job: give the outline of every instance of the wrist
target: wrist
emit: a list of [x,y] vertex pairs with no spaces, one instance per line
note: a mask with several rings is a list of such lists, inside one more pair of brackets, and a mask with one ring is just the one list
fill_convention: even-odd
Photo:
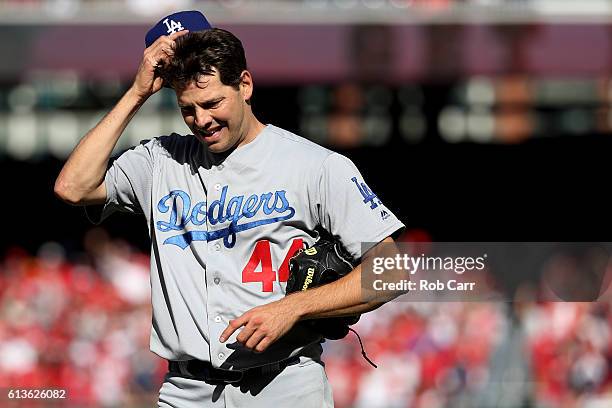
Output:
[[285,302],[285,306],[294,313],[298,320],[303,319],[308,313],[307,309],[306,304],[303,299],[304,292],[296,292],[288,295],[280,301]]
[[140,92],[132,85],[128,90],[125,95],[125,96],[129,101],[138,106],[142,105],[148,99],[150,95]]

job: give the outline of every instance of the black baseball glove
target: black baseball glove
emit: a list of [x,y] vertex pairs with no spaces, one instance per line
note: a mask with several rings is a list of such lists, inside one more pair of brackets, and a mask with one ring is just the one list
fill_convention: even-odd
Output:
[[[287,294],[308,289],[335,281],[348,274],[354,269],[355,263],[352,258],[339,242],[328,237],[321,237],[311,248],[302,249],[290,259],[289,266],[290,271],[286,289]],[[324,337],[333,340],[344,338],[349,333],[349,326],[355,324],[361,316],[356,316],[327,318],[307,320],[304,324],[309,324]]]

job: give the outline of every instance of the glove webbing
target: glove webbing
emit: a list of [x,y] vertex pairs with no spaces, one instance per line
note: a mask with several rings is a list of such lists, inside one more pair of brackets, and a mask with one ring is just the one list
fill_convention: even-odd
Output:
[[361,350],[362,355],[365,360],[375,368],[377,368],[377,365],[371,361],[368,357],[366,353],[361,339],[358,333],[353,329],[349,327],[348,330],[352,331],[357,337],[360,344]]

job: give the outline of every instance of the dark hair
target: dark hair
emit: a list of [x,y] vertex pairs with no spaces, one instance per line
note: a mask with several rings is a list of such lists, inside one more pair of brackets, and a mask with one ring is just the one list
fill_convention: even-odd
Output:
[[158,68],[159,75],[163,78],[166,85],[175,89],[183,87],[194,81],[198,80],[201,75],[211,75],[217,69],[221,83],[237,88],[241,81],[241,73],[247,69],[245,54],[241,41],[229,31],[217,28],[196,32],[191,32],[177,39],[174,55],[168,63],[164,64]]

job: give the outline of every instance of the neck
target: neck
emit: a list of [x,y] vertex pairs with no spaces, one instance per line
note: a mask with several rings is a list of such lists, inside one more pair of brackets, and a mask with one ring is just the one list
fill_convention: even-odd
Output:
[[265,125],[258,121],[256,117],[251,113],[250,114],[246,124],[245,129],[243,132],[244,136],[238,143],[231,148],[224,152],[220,153],[212,153],[214,157],[218,160],[222,161],[227,157],[235,150],[239,147],[247,144],[253,141],[264,129]]
[[251,142],[262,132],[265,127],[265,125],[260,122],[252,113],[248,119],[244,137],[238,146],[242,146]]

